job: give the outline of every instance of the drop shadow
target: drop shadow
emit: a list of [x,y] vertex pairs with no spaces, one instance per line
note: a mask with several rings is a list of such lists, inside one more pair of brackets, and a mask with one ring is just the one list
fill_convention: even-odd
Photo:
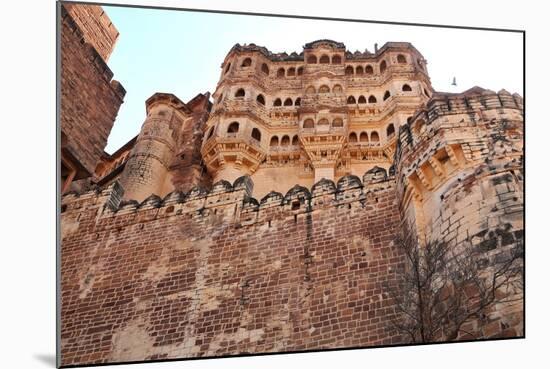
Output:
[[33,355],[34,359],[47,365],[50,367],[56,368],[56,355],[54,354],[46,354],[40,353],[42,354],[35,354]]

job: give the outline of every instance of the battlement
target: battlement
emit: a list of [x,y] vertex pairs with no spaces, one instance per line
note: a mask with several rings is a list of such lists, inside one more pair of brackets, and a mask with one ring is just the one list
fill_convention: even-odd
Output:
[[108,217],[157,209],[159,214],[187,214],[192,217],[198,216],[203,217],[220,212],[237,216],[240,210],[240,219],[261,221],[267,213],[286,217],[331,207],[340,208],[346,206],[350,209],[353,207],[370,208],[376,207],[378,192],[394,191],[395,180],[394,176],[388,176],[385,169],[376,167],[364,173],[363,179],[353,175],[344,176],[337,182],[323,178],[312,186],[311,189],[297,185],[288,190],[285,195],[272,191],[259,200],[252,197],[253,183],[249,176],[239,177],[233,184],[224,180],[215,183],[210,190],[199,187],[195,187],[188,192],[174,191],[162,198],[154,194],[139,202],[135,200],[123,200],[124,189],[117,181],[102,191],[97,189],[81,193],[69,192],[62,199],[63,213],[77,209],[82,212],[83,207],[103,205],[101,217]]
[[91,44],[105,62],[107,62],[113,50],[119,35],[118,31],[107,15],[101,7],[97,5],[63,3],[62,8],[62,12],[67,12],[78,26],[85,41]]
[[304,51],[314,50],[320,48],[331,49],[335,51],[343,52],[346,60],[377,60],[389,50],[409,50],[413,52],[423,59],[419,51],[409,42],[387,42],[381,47],[372,52],[366,49],[362,52],[358,51],[353,52],[347,49],[344,43],[326,39],[322,39],[306,43],[303,47],[303,51],[299,53],[295,52],[288,53],[284,52],[275,53],[263,46],[260,46],[253,43],[242,45],[238,43],[233,46],[227,54],[226,59],[234,53],[258,52],[271,61],[275,62],[298,61],[305,61],[305,55]]
[[[114,74],[107,64],[107,58],[102,54],[102,50],[87,36],[86,25],[89,24],[84,21],[85,17],[80,10],[75,10],[83,8],[81,6],[75,7],[70,7],[71,4],[64,4],[61,8],[61,18],[63,23],[68,27],[67,31],[69,31],[80,40],[83,45],[83,53],[85,54],[88,61],[97,71],[98,75],[102,77],[105,81],[109,83],[112,89],[121,101],[122,101],[126,93],[126,91],[119,81],[113,80]],[[98,5],[99,10],[93,10],[94,14],[99,11],[103,12]],[[74,18],[79,15],[82,18]],[[87,22],[91,19],[85,18]],[[103,13],[105,17],[107,16]]]
[[428,120],[431,121],[442,115],[457,114],[474,111],[494,109],[508,109],[523,110],[523,99],[518,93],[512,94],[503,89],[497,92],[477,87],[471,89],[459,94],[443,93],[439,92],[433,95],[427,105],[428,115]]
[[156,93],[149,97],[146,101],[146,111],[148,115],[151,108],[157,104],[164,104],[168,105],[177,110],[181,110],[183,113],[187,114],[191,113],[191,109],[175,95],[168,93]]
[[[395,160],[399,162],[404,154],[419,159],[424,155],[420,152],[426,144],[444,140],[445,132],[460,131],[462,140],[475,139],[486,141],[486,137],[477,135],[496,129],[495,125],[505,121],[507,133],[516,138],[523,133],[523,98],[517,94],[511,94],[505,90],[497,92],[475,87],[462,93],[457,94],[449,93],[435,93],[427,104],[410,117],[408,124],[400,127],[398,137]],[[448,137],[448,141],[456,141],[456,137]],[[466,157],[471,157],[469,152]]]

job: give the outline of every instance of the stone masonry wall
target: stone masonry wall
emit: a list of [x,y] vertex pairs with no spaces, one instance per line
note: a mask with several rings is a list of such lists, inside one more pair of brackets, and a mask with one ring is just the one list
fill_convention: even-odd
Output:
[[[419,235],[427,240],[447,242],[454,247],[470,247],[477,248],[491,258],[499,258],[511,248],[524,243],[523,200],[524,195],[523,158],[523,99],[503,91],[496,93],[486,90],[463,94],[437,97],[431,101],[426,110],[417,114],[409,127],[402,129],[396,164],[397,170],[397,192],[403,217],[414,224]],[[488,310],[486,320],[470,322],[465,330],[474,333],[475,338],[486,337],[513,337],[522,336],[524,331],[523,312],[523,291],[509,289],[503,292],[511,303],[497,303]]]
[[173,191],[188,191],[198,185],[210,187],[212,183],[202,163],[200,153],[200,143],[202,139],[202,127],[206,120],[210,106],[209,99],[209,94],[199,94],[185,104],[172,94],[156,93],[146,101],[147,115],[120,178],[121,183],[125,190],[124,198],[142,201],[152,194],[163,197]]
[[125,90],[118,81],[112,80],[113,74],[98,51],[85,39],[83,31],[62,5],[61,10],[61,108],[60,121],[62,134],[66,142],[63,147],[72,154],[91,176],[94,172],[95,168],[101,157],[110,132],[125,94]]
[[393,280],[404,260],[391,242],[399,220],[393,179],[363,184],[356,176],[347,176],[337,183],[323,179],[310,190],[297,186],[284,195],[272,192],[260,201],[249,197],[253,186],[247,177],[239,178],[233,185],[223,181],[216,184],[208,194],[196,188],[188,193],[173,192],[163,199],[153,196],[139,204],[134,201],[121,201],[123,190],[117,183],[103,191],[64,196],[62,212],[62,320],[61,341],[62,365],[99,363],[168,358],[177,358],[395,344],[402,342],[402,337],[393,330],[390,320],[394,312],[384,284]]
[[118,31],[107,15],[104,11],[101,6],[95,5],[76,4],[66,3],[62,5],[82,31],[86,42],[90,43],[97,51],[105,61],[108,61],[119,35]]
[[179,136],[179,140],[177,144],[177,152],[170,163],[169,180],[164,186],[168,189],[164,194],[174,190],[186,192],[190,191],[195,186],[200,186],[206,188],[210,188],[213,183],[202,161],[200,150],[203,137],[202,131],[208,117],[211,104],[209,101],[209,93],[205,94],[200,94],[186,104],[191,108],[191,112],[183,124]]

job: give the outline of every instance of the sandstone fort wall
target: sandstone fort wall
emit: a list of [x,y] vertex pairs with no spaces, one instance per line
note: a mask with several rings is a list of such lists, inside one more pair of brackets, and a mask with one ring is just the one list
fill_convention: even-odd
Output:
[[83,31],[68,13],[65,8],[61,6],[61,107],[60,118],[62,137],[62,151],[63,157],[76,164],[78,173],[75,179],[85,178],[93,175],[97,164],[100,160],[110,132],[125,94],[125,90],[119,82],[112,79],[113,74],[98,51],[87,40]]
[[401,256],[391,241],[399,222],[393,179],[377,185],[365,185],[356,177],[347,177],[336,186],[330,181],[321,181],[311,191],[297,186],[284,195],[272,193],[259,202],[249,196],[253,185],[248,178],[240,178],[234,186],[226,182],[218,183],[208,194],[196,189],[187,194],[175,192],[163,199],[152,197],[139,204],[133,201],[120,203],[121,189],[117,184],[100,193],[91,192],[78,196],[70,193],[64,200],[62,243],[62,343],[64,364],[221,355],[392,344],[402,341],[389,322],[393,312],[385,284],[392,280],[402,264]]
[[[409,342],[391,324],[397,315],[390,289],[407,264],[394,238],[409,223],[421,242],[444,241],[458,248],[477,247],[493,259],[524,239],[524,196],[523,98],[504,91],[495,92],[476,87],[459,94],[435,92],[430,85],[424,57],[409,43],[389,43],[373,53],[348,52],[343,44],[325,39],[306,44],[303,54],[274,53],[253,44],[233,47],[224,61],[212,104],[209,93],[199,94],[185,104],[172,94],[156,93],[145,102],[147,113],[140,134],[112,156],[102,152],[125,92],[105,63],[119,34],[99,7],[67,8],[61,7],[62,46],[61,103],[62,163],[79,166],[75,179],[97,176],[86,185],[63,188],[61,212],[61,365],[74,365],[160,359],[387,345]],[[457,339],[512,337],[523,336],[523,291],[506,291],[517,302],[510,304],[495,304],[467,324]]]

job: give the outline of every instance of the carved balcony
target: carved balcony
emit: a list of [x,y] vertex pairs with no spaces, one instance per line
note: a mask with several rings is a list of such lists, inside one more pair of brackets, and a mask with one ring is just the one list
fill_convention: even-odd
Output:
[[253,173],[266,156],[266,149],[262,146],[261,142],[240,132],[234,132],[232,133],[227,133],[222,136],[214,136],[208,139],[202,147],[201,152],[204,162],[210,170],[216,170],[229,162],[238,167],[246,167],[246,172]]

